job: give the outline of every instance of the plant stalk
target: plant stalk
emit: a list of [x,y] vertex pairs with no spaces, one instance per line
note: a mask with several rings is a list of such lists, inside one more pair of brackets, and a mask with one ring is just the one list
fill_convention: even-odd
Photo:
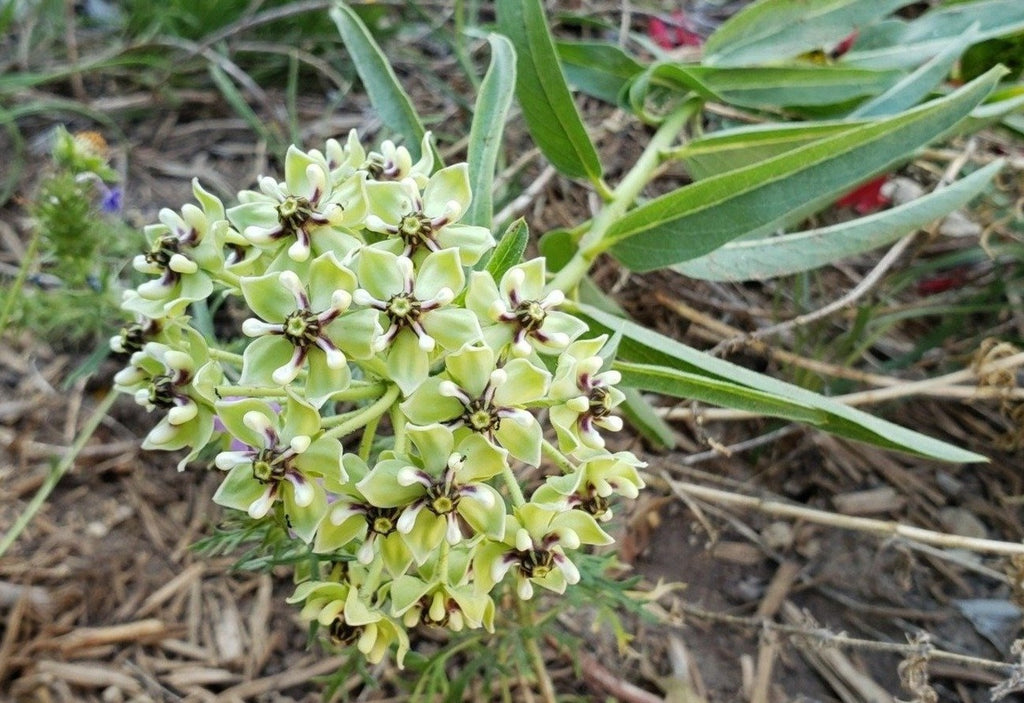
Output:
[[649,182],[655,170],[661,163],[663,155],[698,107],[695,103],[688,102],[667,118],[659,127],[638,160],[612,193],[611,199],[594,218],[590,228],[579,241],[576,253],[547,286],[547,290],[572,291],[587,273],[593,261],[607,246],[603,241],[608,231],[626,212]]
[[339,439],[366,425],[372,420],[377,419],[389,409],[397,398],[400,392],[397,385],[392,385],[377,401],[355,413],[352,417],[325,432],[323,438]]
[[533,620],[533,608],[531,603],[516,598],[517,610],[520,626],[526,630],[523,637],[523,641],[526,652],[536,675],[541,696],[545,703],[557,703],[557,697],[556,692],[545,663],[538,641]]

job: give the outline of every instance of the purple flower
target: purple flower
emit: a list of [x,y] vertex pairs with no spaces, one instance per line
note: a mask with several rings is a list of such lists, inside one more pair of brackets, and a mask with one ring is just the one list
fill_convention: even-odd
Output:
[[100,207],[103,212],[112,214],[121,212],[123,205],[123,191],[121,187],[117,186],[108,187],[100,183],[100,191],[101,195],[100,202]]

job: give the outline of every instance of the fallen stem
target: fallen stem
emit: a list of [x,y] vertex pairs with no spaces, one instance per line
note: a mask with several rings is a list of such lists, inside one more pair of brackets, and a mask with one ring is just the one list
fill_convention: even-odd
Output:
[[829,526],[905,539],[939,547],[1005,555],[1024,555],[1024,543],[1019,543],[949,534],[911,526],[896,522],[844,515],[731,492],[673,479],[666,472],[662,472],[662,476],[676,493],[709,501],[716,504],[742,507],[756,510],[769,515],[792,518]]
[[760,630],[767,630],[793,637],[813,639],[826,645],[909,655],[925,653],[930,660],[941,660],[1003,672],[1012,673],[1018,665],[937,649],[932,646],[913,643],[904,644],[855,638],[820,627],[782,624],[765,618],[739,616],[707,610],[685,602],[675,604],[684,614],[710,622],[716,622]]
[[73,443],[60,461],[50,471],[44,482],[0,542],[0,556],[1,558],[39,511],[55,487],[71,467],[78,456],[120,394],[109,390],[108,393],[92,412]]

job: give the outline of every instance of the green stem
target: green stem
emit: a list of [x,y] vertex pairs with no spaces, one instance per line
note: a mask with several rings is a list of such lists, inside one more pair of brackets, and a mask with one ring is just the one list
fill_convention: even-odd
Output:
[[243,355],[233,353],[210,346],[209,351],[210,357],[215,360],[232,364],[240,367],[243,363]]
[[371,421],[383,415],[392,405],[400,393],[398,386],[392,385],[379,399],[370,405],[357,411],[344,421],[324,433],[324,438],[339,439],[366,425]]
[[20,298],[31,264],[36,258],[42,237],[39,227],[34,227],[32,233],[28,247],[24,255],[16,276],[10,286],[4,299],[3,307],[0,313],[0,338],[6,330],[15,301]]
[[229,288],[240,288],[240,277],[232,272],[223,269],[215,273],[215,280]]
[[527,504],[519,482],[512,469],[506,462],[503,468],[502,477],[509,491],[514,508]]
[[516,598],[517,611],[520,627],[524,629],[523,638],[524,647],[536,675],[541,696],[545,703],[556,703],[557,699],[556,692],[545,663],[538,641],[533,615],[533,608],[531,602],[521,600]]
[[607,246],[603,240],[610,229],[628,210],[650,180],[655,170],[661,162],[664,152],[672,143],[696,109],[696,104],[688,102],[664,121],[659,127],[635,164],[611,194],[610,202],[595,216],[589,229],[579,241],[578,248],[572,259],[561,269],[547,286],[547,290],[572,291],[587,273],[593,261]]
[[408,437],[406,430],[406,419],[397,405],[392,407],[391,416],[393,439],[393,448],[396,453],[406,453]]
[[556,448],[549,440],[543,440],[542,449],[542,453],[546,456],[561,469],[563,473],[567,474],[575,472],[576,468],[563,453]]
[[380,420],[380,416],[370,420],[366,425],[363,432],[358,449],[358,455],[363,461],[368,463],[370,454]]
[[615,193],[603,178],[598,178],[592,182],[599,196],[604,202],[608,203],[614,200],[615,196]]
[[120,394],[109,390],[106,396],[93,411],[80,431],[74,442],[58,464],[52,468],[47,478],[0,542],[0,558],[4,554],[34,517],[63,476],[72,466],[78,455],[91,437],[110,408]]

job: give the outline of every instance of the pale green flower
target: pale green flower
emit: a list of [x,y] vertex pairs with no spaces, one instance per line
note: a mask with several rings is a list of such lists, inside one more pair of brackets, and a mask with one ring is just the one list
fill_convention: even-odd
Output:
[[157,410],[164,411],[164,415],[143,441],[142,448],[170,451],[190,447],[191,451],[179,462],[178,469],[182,471],[210,440],[214,430],[212,389],[223,378],[220,366],[210,360],[208,350],[202,338],[192,330],[182,331],[175,348],[160,342],[149,342],[131,357],[130,365],[114,376],[115,390],[133,395],[136,401],[149,411]]
[[158,276],[128,292],[122,305],[124,309],[153,318],[174,317],[182,314],[189,303],[209,298],[214,287],[210,272],[218,271],[224,266],[219,242],[214,230],[228,228],[221,201],[203,189],[196,178],[193,182],[193,192],[201,207],[191,204],[184,205],[179,213],[167,208],[159,210],[160,223],[144,227],[144,234],[150,246],[149,252],[134,257],[133,267],[141,273]]
[[576,584],[580,578],[579,572],[564,550],[575,550],[582,544],[602,545],[613,543],[613,539],[602,530],[591,515],[579,510],[557,511],[532,503],[515,508],[514,515],[508,515],[504,540],[483,542],[477,549],[473,567],[478,590],[488,592],[510,571],[514,574],[518,596],[525,601],[533,597],[533,583],[561,594],[568,584]]
[[332,553],[352,545],[358,545],[355,551],[356,558],[360,564],[369,564],[378,558],[382,558],[387,571],[395,577],[405,572],[413,557],[401,534],[397,532],[397,523],[403,509],[397,506],[383,507],[376,506],[360,492],[356,484],[367,476],[369,469],[364,461],[354,454],[345,454],[343,460],[347,481],[335,484],[325,478],[325,486],[335,496],[318,527],[313,548],[317,553]]
[[217,402],[218,415],[231,435],[245,445],[245,449],[220,452],[215,459],[216,467],[229,472],[212,499],[219,505],[245,511],[254,519],[266,517],[278,502],[282,505],[287,524],[298,537],[308,544],[327,508],[327,499],[321,478],[339,483],[346,479],[341,459],[343,449],[337,440],[321,437],[320,415],[314,407],[291,395],[282,414],[263,401],[249,399]]
[[476,314],[485,325],[483,329],[485,341],[499,351],[510,343],[512,353],[517,356],[527,356],[534,350],[546,353],[558,353],[587,329],[586,324],[574,316],[556,309],[566,299],[562,291],[554,290],[545,294],[545,259],[537,258],[508,269],[497,285],[488,271],[472,272],[467,289],[466,306]]
[[148,341],[157,341],[162,329],[162,324],[160,320],[154,319],[138,314],[135,322],[124,326],[117,335],[112,336],[109,340],[109,346],[112,351],[119,354],[132,354],[141,350]]
[[622,419],[610,412],[625,399],[624,394],[614,386],[620,382],[622,374],[613,370],[600,372],[605,360],[598,355],[607,338],[602,336],[596,339],[575,341],[560,356],[549,394],[551,399],[564,402],[549,409],[551,422],[555,428],[562,451],[573,452],[582,447],[599,449],[604,447],[605,442],[598,428],[614,432],[621,430],[623,425]]
[[462,266],[472,266],[495,244],[490,231],[483,227],[458,223],[459,219],[471,202],[471,196],[467,163],[446,167],[434,174],[426,185],[421,196],[419,186],[411,177],[397,182],[368,182],[366,188],[370,211],[365,221],[365,228],[389,236],[382,246],[396,253],[419,260],[418,252],[456,248],[460,254]]
[[310,150],[309,155],[313,158],[326,164],[329,175],[329,182],[334,185],[340,185],[362,167],[366,160],[366,152],[359,139],[357,130],[351,129],[348,134],[344,145],[338,140],[332,138],[327,140],[323,154],[315,150]]
[[411,154],[405,146],[397,146],[390,140],[383,141],[379,152],[369,152],[359,168],[367,173],[373,181],[399,181],[411,178],[421,190],[428,182],[434,167],[434,156],[430,132],[426,132],[421,140],[419,161],[413,163]]
[[545,396],[550,380],[549,372],[533,365],[526,359],[514,359],[498,369],[495,352],[488,346],[476,345],[463,348],[445,358],[446,372],[428,379],[400,406],[406,416],[418,426],[441,422],[460,437],[469,433],[477,433],[507,450],[515,458],[535,466],[540,463],[543,428],[526,408]]
[[366,310],[347,313],[357,283],[355,274],[340,264],[333,253],[328,252],[313,260],[301,277],[291,270],[240,279],[242,292],[249,307],[260,317],[244,320],[242,333],[255,338],[245,349],[241,384],[286,386],[292,383],[303,369],[308,369],[305,385],[305,396],[316,406],[322,405],[331,395],[348,387],[352,376],[346,354],[364,359],[374,355],[370,344],[380,331],[376,313]]
[[307,154],[292,145],[286,155],[284,183],[269,177],[260,178],[258,191],[239,192],[239,205],[228,210],[227,216],[234,226],[254,245],[275,249],[287,241],[287,256],[294,262],[304,262],[314,253],[333,251],[344,255],[362,243],[345,229],[360,225],[366,213],[364,179],[356,174],[336,186],[331,184],[329,169],[321,154]]
[[440,425],[409,429],[410,438],[418,448],[419,458],[397,456],[380,461],[356,487],[374,505],[382,508],[399,507],[401,511],[396,526],[418,563],[423,563],[445,539],[452,546],[468,538],[463,533],[463,524],[472,530],[471,536],[486,535],[499,540],[504,532],[505,505],[500,494],[484,481],[502,472],[506,464],[506,453],[492,446],[480,436],[471,435],[453,449],[454,441],[450,432]]
[[353,302],[379,311],[383,333],[374,341],[374,350],[387,352],[387,369],[390,376],[407,396],[429,376],[431,358],[436,346],[451,351],[480,338],[480,328],[475,316],[469,310],[449,306],[464,285],[464,275],[457,251],[448,249],[429,254],[415,271],[411,259],[378,249],[364,248],[358,255],[356,267],[362,288],[353,293]]
[[612,513],[609,498],[615,494],[634,500],[645,485],[637,469],[646,465],[630,452],[620,452],[613,454],[599,450],[585,450],[583,460],[573,472],[564,475],[548,477],[543,485],[537,488],[530,501],[557,510],[579,509],[603,522],[611,519]]
[[400,619],[408,629],[420,624],[444,627],[455,632],[483,627],[490,632],[494,631],[495,606],[488,594],[476,592],[469,569],[471,553],[467,550],[453,550],[449,552],[446,562],[447,569],[441,570],[441,561],[436,554],[419,567],[416,575],[409,574],[398,577],[390,584],[389,593],[392,606],[392,615]]
[[336,647],[353,645],[373,664],[381,662],[393,644],[397,643],[396,664],[403,669],[403,660],[410,647],[408,636],[400,624],[382,613],[378,607],[363,600],[356,586],[348,582],[328,581],[312,581],[299,584],[287,603],[304,603],[299,618],[326,628],[328,638]]

